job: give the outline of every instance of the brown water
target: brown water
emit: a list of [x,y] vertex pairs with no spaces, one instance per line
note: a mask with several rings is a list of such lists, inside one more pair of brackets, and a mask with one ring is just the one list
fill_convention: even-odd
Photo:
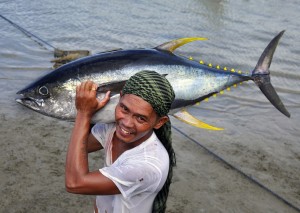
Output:
[[[253,69],[261,53],[271,39],[282,30],[286,30],[275,53],[271,67],[272,83],[285,105],[291,114],[291,118],[287,118],[276,110],[252,82],[246,83],[222,95],[188,109],[191,113],[208,123],[225,128],[223,132],[212,132],[199,129],[174,121],[174,125],[248,174],[254,177],[277,193],[281,195],[295,205],[300,207],[300,87],[299,57],[300,49],[300,18],[298,1],[249,1],[245,0],[233,1],[211,0],[161,1],[61,1],[55,0],[35,1],[5,1],[0,1],[1,14],[58,48],[65,49],[87,49],[94,53],[119,48],[127,49],[134,48],[150,48],[175,38],[196,36],[209,37],[208,41],[192,43],[178,49],[177,53],[192,57],[196,60],[201,59],[208,63],[249,71]],[[34,42],[6,21],[0,18],[0,120],[1,149],[0,154],[1,163],[0,168],[1,212],[77,212],[90,211],[91,197],[67,194],[64,188],[64,167],[65,155],[72,124],[43,116],[18,105],[14,100],[17,96],[16,92],[35,79],[51,70],[53,53]],[[175,186],[168,209],[172,212],[184,210],[184,205],[177,209],[176,202],[182,202]],[[220,212],[211,205],[197,204],[193,203],[192,207],[184,212],[197,212],[200,208],[205,212]],[[91,157],[91,168],[98,168],[102,165],[96,154]],[[179,149],[183,142],[180,135],[174,134],[174,143]],[[178,162],[184,162],[187,158],[182,154],[186,150],[176,150],[179,156]],[[195,161],[203,154],[199,151],[195,153]],[[187,163],[182,167],[198,166]],[[197,174],[193,174],[193,180],[197,181]],[[238,212],[248,212],[241,207]],[[181,178],[190,179],[188,175]],[[179,181],[178,186],[184,183]]]

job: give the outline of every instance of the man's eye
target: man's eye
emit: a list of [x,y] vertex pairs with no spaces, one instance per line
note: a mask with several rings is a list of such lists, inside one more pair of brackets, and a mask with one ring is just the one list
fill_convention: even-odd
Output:
[[124,105],[121,104],[120,106],[123,111],[128,111],[128,108]]
[[145,122],[147,120],[142,116],[138,116],[137,118],[139,122]]

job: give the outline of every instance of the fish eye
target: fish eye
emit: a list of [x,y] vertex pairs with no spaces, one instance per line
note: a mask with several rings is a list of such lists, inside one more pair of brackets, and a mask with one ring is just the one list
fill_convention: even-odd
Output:
[[49,94],[48,88],[45,86],[41,86],[43,87],[40,87],[38,91],[39,93],[40,94],[44,96],[45,96]]

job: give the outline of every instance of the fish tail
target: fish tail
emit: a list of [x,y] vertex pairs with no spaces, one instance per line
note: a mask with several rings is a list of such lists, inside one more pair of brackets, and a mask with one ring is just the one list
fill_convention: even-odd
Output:
[[288,117],[290,117],[290,114],[285,107],[279,97],[271,83],[270,78],[270,73],[269,68],[271,64],[273,56],[280,39],[285,31],[281,31],[278,35],[274,37],[265,49],[259,59],[257,64],[255,68],[252,72],[252,78],[253,80],[260,89],[262,92],[273,105],[276,108],[282,113]]

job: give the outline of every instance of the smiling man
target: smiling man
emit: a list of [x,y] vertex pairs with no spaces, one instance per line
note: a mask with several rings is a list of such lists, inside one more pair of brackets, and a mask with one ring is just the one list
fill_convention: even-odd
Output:
[[[129,78],[121,92],[120,100],[115,110],[115,123],[107,124],[98,123],[90,130],[90,121],[94,113],[104,107],[109,100],[109,91],[103,100],[96,99],[96,93],[97,85],[91,81],[84,82],[76,88],[76,102],[77,114],[67,153],[65,178],[67,191],[72,193],[96,195],[95,212],[104,213],[119,213],[124,212],[136,213],[165,212],[167,199],[172,176],[172,169],[175,164],[175,156],[171,141],[171,125],[167,114],[175,97],[172,87],[165,77],[153,71],[142,71]],[[104,148],[105,158],[105,166],[97,171],[89,172],[88,159],[88,153]]]

